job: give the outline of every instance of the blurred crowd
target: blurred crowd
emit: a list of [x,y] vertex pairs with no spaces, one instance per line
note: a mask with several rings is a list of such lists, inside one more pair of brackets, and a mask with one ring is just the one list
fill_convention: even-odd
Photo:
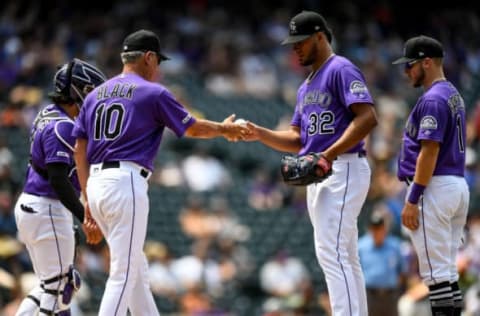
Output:
[[[94,6],[58,1],[6,1],[0,4],[0,315],[13,315],[19,301],[36,282],[28,256],[17,241],[13,206],[22,186],[28,155],[28,131],[35,113],[49,102],[46,96],[52,85],[51,79],[58,65],[75,56],[95,64],[109,76],[117,74],[121,68],[119,53],[124,36],[135,29],[144,28],[155,30],[162,40],[165,54],[172,59],[161,64],[161,82],[190,82],[189,86],[170,86],[195,115],[201,117],[205,101],[197,99],[201,95],[220,100],[228,107],[229,98],[241,97],[284,103],[289,110],[274,119],[279,128],[289,122],[295,101],[296,90],[310,70],[299,66],[291,48],[278,45],[288,32],[288,20],[302,9],[316,10],[324,15],[333,30],[335,52],[348,57],[362,69],[376,103],[380,123],[366,143],[373,172],[371,188],[359,226],[362,236],[386,245],[395,255],[387,258],[394,261],[395,279],[387,285],[394,290],[400,316],[429,314],[421,311],[427,299],[427,290],[419,280],[415,254],[401,226],[400,217],[406,186],[396,179],[396,159],[407,114],[420,92],[408,86],[401,68],[391,66],[391,61],[402,54],[402,45],[405,38],[422,33],[438,38],[445,45],[445,74],[463,93],[468,113],[466,177],[471,190],[471,202],[465,238],[458,261],[462,287],[466,300],[465,315],[480,315],[480,191],[478,159],[480,128],[480,16],[476,6],[460,8],[436,6],[427,11],[392,1],[338,1],[320,4],[316,1],[279,1],[272,5],[246,1],[224,5],[222,1],[192,0],[166,4],[151,0],[133,1],[101,1]],[[188,252],[176,253],[162,240],[150,239],[144,248],[149,260],[152,288],[164,311],[173,315],[231,315],[243,305],[254,304],[247,297],[263,297],[256,312],[263,315],[317,315],[329,312],[327,293],[318,283],[310,264],[285,248],[272,249],[266,261],[256,261],[255,245],[247,247],[253,228],[243,221],[242,210],[231,209],[229,197],[236,198],[231,192],[242,191],[245,207],[260,213],[290,211],[299,216],[306,216],[304,190],[285,186],[278,177],[276,162],[263,159],[260,151],[253,167],[245,173],[241,164],[233,164],[207,146],[184,144],[182,159],[176,159],[178,147],[168,145],[180,141],[167,132],[157,169],[151,179],[152,186],[185,189],[189,194],[176,211],[175,223],[189,242]],[[77,253],[77,265],[86,279],[74,305],[74,315],[95,315],[95,293],[101,293],[108,273],[108,248],[103,244],[92,248],[82,244]],[[371,295],[389,294],[375,290],[375,278],[385,280],[384,276],[373,274]],[[154,204],[151,213],[161,216],[163,205]],[[253,107],[246,118],[255,121],[258,113]],[[385,231],[376,231],[380,213]],[[365,259],[373,255],[366,249]]]

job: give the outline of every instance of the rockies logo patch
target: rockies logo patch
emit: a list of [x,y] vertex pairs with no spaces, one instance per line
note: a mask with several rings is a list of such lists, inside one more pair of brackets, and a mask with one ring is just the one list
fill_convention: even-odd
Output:
[[367,88],[363,82],[356,80],[350,83],[349,89],[351,93],[357,95],[361,97],[365,95],[368,91]]
[[420,125],[420,129],[437,129],[437,127],[438,125],[436,120],[435,117],[429,115],[422,118]]

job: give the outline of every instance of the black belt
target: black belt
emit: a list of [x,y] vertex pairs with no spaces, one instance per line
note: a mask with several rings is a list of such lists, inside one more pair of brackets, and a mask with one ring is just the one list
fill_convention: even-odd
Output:
[[[106,161],[108,162],[103,162],[101,167],[102,171],[103,169],[116,168],[120,168],[120,162],[118,161]],[[148,172],[147,170],[142,168],[140,172],[140,175],[145,178],[147,178],[149,174],[149,170]]]

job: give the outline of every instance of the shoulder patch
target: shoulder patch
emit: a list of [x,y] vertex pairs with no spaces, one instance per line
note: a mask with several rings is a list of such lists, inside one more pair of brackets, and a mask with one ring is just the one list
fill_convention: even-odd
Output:
[[355,80],[351,82],[349,87],[350,93],[358,95],[362,95],[367,93],[368,91],[368,90],[365,84],[362,82],[358,80]]
[[437,129],[438,125],[436,120],[435,117],[428,115],[423,117],[420,123],[420,129],[433,129],[433,130]]

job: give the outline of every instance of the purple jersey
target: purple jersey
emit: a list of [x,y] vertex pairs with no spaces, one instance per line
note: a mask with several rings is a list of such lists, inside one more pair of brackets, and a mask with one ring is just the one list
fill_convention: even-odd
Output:
[[75,123],[70,119],[61,107],[54,104],[51,104],[42,109],[37,115],[32,125],[30,136],[31,147],[30,152],[31,164],[35,165],[35,169],[30,164],[28,167],[24,192],[39,196],[43,196],[58,199],[57,195],[46,179],[35,170],[38,170],[46,172],[48,163],[67,163],[70,167],[70,179],[78,194],[80,189],[75,170],[73,155],[73,151],[75,140],[72,136],[72,131]]
[[90,164],[112,161],[129,161],[134,162],[148,169],[153,171],[153,161],[158,150],[165,127],[172,129],[178,137],[182,136],[187,128],[193,124],[195,120],[164,86],[150,82],[135,74],[121,74],[109,80],[88,94],[83,104],[73,132],[74,137],[88,139],[87,152],[87,159]]
[[[300,87],[297,94],[297,102],[291,125],[300,127],[302,148],[298,155],[303,155],[309,152],[321,152],[325,150],[340,138],[355,116],[349,108],[354,103],[368,103],[373,105],[373,101],[366,86],[364,78],[358,68],[345,58],[340,56],[333,56],[315,73],[311,79],[307,79]],[[347,151],[350,153],[364,151],[364,142],[362,141]]]
[[433,84],[419,99],[409,116],[404,132],[403,139],[403,143],[398,162],[398,177],[401,181],[414,176],[416,167],[416,163],[421,147],[420,140],[431,140],[440,143],[440,149],[435,169],[433,175],[450,175],[463,176],[465,164],[465,141],[466,137],[465,120],[465,110],[464,101],[455,87],[449,81],[438,81]]

